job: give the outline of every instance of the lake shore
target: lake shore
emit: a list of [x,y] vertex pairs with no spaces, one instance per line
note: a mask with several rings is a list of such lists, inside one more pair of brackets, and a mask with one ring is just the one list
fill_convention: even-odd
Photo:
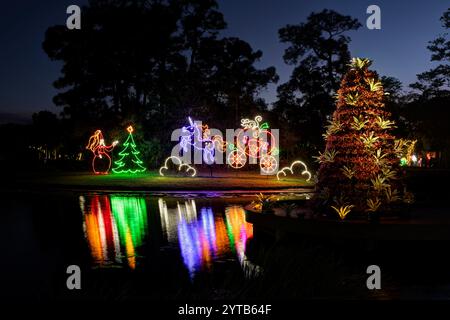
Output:
[[49,189],[76,190],[97,190],[120,191],[203,191],[207,192],[218,191],[242,191],[246,192],[255,191],[275,192],[284,191],[313,191],[315,185],[302,178],[292,178],[277,180],[276,176],[262,176],[257,173],[247,172],[228,172],[214,173],[212,177],[207,174],[201,174],[196,177],[174,176],[160,176],[155,170],[150,172],[136,175],[124,174],[95,175],[91,173],[83,172],[23,173],[15,177],[14,181],[7,185],[3,185],[2,188],[21,190]]

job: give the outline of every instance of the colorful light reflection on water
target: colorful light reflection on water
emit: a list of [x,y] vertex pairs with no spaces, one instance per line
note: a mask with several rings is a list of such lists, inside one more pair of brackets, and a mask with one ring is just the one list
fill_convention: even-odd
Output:
[[85,237],[87,241],[95,264],[101,266],[109,265],[113,263],[124,264],[124,259],[131,269],[136,268],[136,252],[135,248],[141,246],[146,235],[147,229],[147,212],[144,198],[110,195],[95,195],[90,198],[90,204],[86,206],[85,197],[80,197],[80,205],[83,213]]
[[158,200],[161,219],[162,223],[163,233],[169,243],[178,242],[183,260],[191,275],[198,271],[211,268],[212,262],[225,256],[230,253],[235,254],[241,263],[245,257],[245,250],[247,239],[253,238],[253,232],[252,225],[245,221],[245,210],[240,206],[229,206],[225,208],[225,215],[219,213],[215,215],[211,207],[201,207],[198,214],[194,200],[187,200],[183,202],[177,202],[176,206],[168,208],[166,201],[161,198]]
[[[125,265],[132,269],[139,267],[135,257],[142,256],[142,247],[152,239],[161,238],[169,247],[176,248],[180,253],[180,257],[192,278],[197,272],[210,271],[216,260],[235,258],[243,265],[247,240],[253,237],[252,225],[245,221],[245,210],[240,206],[223,206],[219,209],[206,205],[200,205],[198,210],[196,200],[189,199],[167,200],[163,198],[159,198],[156,205],[146,205],[146,203],[155,203],[157,199],[151,198],[147,201],[144,197],[107,195],[80,196],[80,204],[83,214],[85,237],[90,249],[91,256],[95,264],[100,266]],[[152,223],[161,224],[155,228],[149,228],[163,233],[158,237],[149,237],[149,229],[148,222],[149,216]],[[156,207],[159,213],[153,211],[152,207]]]

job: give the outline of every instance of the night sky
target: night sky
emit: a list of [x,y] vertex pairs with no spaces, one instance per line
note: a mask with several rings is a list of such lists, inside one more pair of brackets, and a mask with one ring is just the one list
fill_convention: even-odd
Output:
[[[278,41],[278,29],[288,24],[303,22],[312,11],[320,11],[325,8],[332,9],[359,19],[364,26],[357,31],[349,33],[352,39],[350,49],[352,56],[368,57],[374,60],[373,68],[381,74],[397,77],[402,81],[405,87],[416,80],[416,74],[429,69],[435,65],[430,62],[430,54],[426,47],[428,42],[444,32],[439,19],[449,6],[448,0],[411,1],[319,0],[315,1],[299,0],[219,0],[219,8],[228,24],[228,29],[224,32],[224,36],[237,36],[250,43],[254,48],[264,51],[259,67],[275,66],[280,77],[279,85],[288,80],[292,68],[283,63],[282,57],[285,46]],[[41,110],[48,110],[59,113],[61,110],[53,105],[52,98],[56,92],[51,83],[58,78],[61,64],[49,60],[41,48],[47,26],[66,23],[66,7],[71,4],[83,5],[88,1],[70,0],[53,0],[25,1],[16,0],[0,5],[0,39],[1,43],[0,58],[0,122],[12,119],[12,114],[17,115],[14,119],[27,118],[34,112]],[[365,27],[367,16],[366,9],[371,3],[381,6],[382,30],[369,30]],[[261,94],[270,102],[276,99],[276,85]]]

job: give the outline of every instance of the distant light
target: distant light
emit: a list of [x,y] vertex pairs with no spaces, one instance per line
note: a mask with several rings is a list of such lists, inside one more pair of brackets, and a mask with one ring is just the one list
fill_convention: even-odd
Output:
[[404,157],[403,156],[400,160],[400,166],[406,166],[407,164],[407,159]]

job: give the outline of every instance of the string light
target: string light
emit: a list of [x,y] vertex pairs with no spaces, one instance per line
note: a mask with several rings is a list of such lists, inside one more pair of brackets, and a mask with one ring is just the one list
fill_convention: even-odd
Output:
[[[259,159],[261,171],[263,174],[270,175],[275,173],[278,167],[277,159],[273,156],[278,155],[278,151],[275,138],[269,130],[269,124],[266,122],[262,123],[262,116],[258,115],[253,119],[243,118],[241,122],[242,129],[237,134],[235,144],[229,144],[229,146],[233,151],[228,155],[227,162],[232,168],[239,169],[245,165],[247,161],[247,157],[254,159]],[[264,141],[263,136],[267,136],[268,141]]]
[[400,166],[407,166],[408,162],[406,158],[407,157],[402,157],[400,160]]
[[[94,156],[92,160],[92,169],[95,174],[108,174],[111,166],[111,158],[109,154],[114,148],[116,144],[117,146],[118,141],[114,141],[111,145],[107,146],[105,144],[103,135],[101,130],[96,130],[92,136],[89,139],[86,149],[88,149],[92,152]],[[102,171],[97,170],[99,159],[102,159],[102,163],[106,157],[107,169]]]
[[173,164],[178,165],[178,171],[181,171],[182,168],[186,167],[185,173],[189,173],[189,171],[192,171],[191,177],[195,177],[197,173],[195,168],[185,163],[178,157],[174,156],[169,156],[165,161],[164,166],[162,166],[159,170],[159,174],[162,176],[164,176],[164,171],[169,169],[168,165],[168,161],[171,160]]
[[[179,144],[182,151],[186,154],[191,147],[202,152],[204,162],[212,165],[215,161],[215,153],[216,149],[220,152],[225,152],[228,147],[231,151],[228,155],[226,161],[232,168],[239,169],[243,167],[247,162],[247,157],[258,160],[261,168],[261,173],[269,175],[274,174],[278,168],[277,156],[279,151],[276,145],[276,140],[272,133],[268,130],[270,125],[266,122],[262,123],[262,116],[258,115],[253,119],[241,119],[241,124],[242,128],[238,131],[236,138],[236,143],[227,142],[219,135],[211,135],[211,131],[208,125],[203,125],[196,123],[188,116],[189,124],[181,128],[182,133]],[[177,156],[168,157],[179,165],[179,171],[185,166]],[[160,170],[167,169],[166,163]],[[187,170],[194,170],[190,165]],[[262,137],[268,137],[267,142]]]
[[281,169],[281,170],[277,172],[277,180],[281,180],[280,179],[279,175],[282,174],[285,176],[287,175],[286,172],[287,171],[288,171],[292,174],[294,174],[294,169],[295,165],[301,165],[304,167],[304,171],[300,174],[303,175],[307,175],[308,177],[309,178],[305,181],[309,181],[310,180],[312,176],[307,167],[305,163],[299,160],[295,161],[289,166],[291,167],[285,167]]
[[111,170],[115,173],[129,173],[133,174],[142,172],[146,170],[146,168],[142,166],[143,161],[137,156],[141,153],[136,149],[136,145],[132,134],[134,130],[131,124],[127,129],[129,134],[124,144],[123,143],[124,149],[118,154],[122,157],[119,160],[115,161],[115,167]]
[[188,153],[188,147],[193,147],[198,150],[202,151],[205,163],[209,164],[213,164],[215,160],[215,140],[214,142],[215,137],[210,137],[210,130],[208,125],[203,125],[197,124],[188,116],[189,125],[182,128],[183,135],[180,138],[180,146],[183,151]]
[[275,158],[275,157],[268,155],[264,155],[260,160],[260,166],[263,173],[267,175],[271,175],[275,173],[278,167],[278,164]]

